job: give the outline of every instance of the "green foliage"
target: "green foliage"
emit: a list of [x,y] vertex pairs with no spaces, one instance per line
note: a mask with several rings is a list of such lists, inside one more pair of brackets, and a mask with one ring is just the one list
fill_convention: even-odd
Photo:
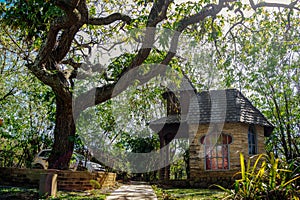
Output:
[[101,187],[100,183],[96,180],[90,180],[90,183],[94,189],[100,189]]
[[[141,137],[141,135],[139,136],[134,136],[134,134],[123,133],[122,138],[121,140],[120,138],[116,146],[119,146],[119,149],[124,150],[131,153],[126,154],[126,158],[132,161],[131,162],[130,164],[131,169],[140,169],[143,164],[144,169],[151,169],[152,165],[154,164],[150,162],[155,162],[155,160],[149,160],[149,163],[141,162],[141,158],[144,158],[144,160],[147,160],[147,153],[149,153],[158,149],[159,149],[159,141],[157,133],[151,136],[147,136]],[[144,173],[146,178],[150,178],[151,174]]]
[[187,179],[186,170],[187,168],[185,164],[183,159],[178,159],[173,163],[172,163],[171,167],[170,171],[171,169],[171,176],[170,174],[171,178],[172,179],[176,179],[174,180],[183,179]]
[[0,14],[2,22],[8,26],[9,26],[14,30],[23,30],[18,32],[21,38],[27,40],[38,40],[45,39],[46,34],[48,29],[49,29],[50,23],[55,18],[63,16],[63,12],[52,4],[51,1],[39,0],[9,0],[2,4]]
[[[300,113],[299,105],[300,99],[299,91],[300,75],[299,70],[300,62],[297,49],[299,46],[299,36],[300,30],[298,25],[299,19],[299,12],[290,12],[290,10],[275,11],[271,12],[262,9],[258,12],[256,12],[250,17],[244,20],[245,27],[237,25],[232,29],[226,44],[226,58],[222,67],[225,71],[224,80],[226,86],[238,88],[248,95],[254,105],[260,109],[263,113],[273,124],[275,128],[271,136],[267,139],[266,146],[268,152],[273,152],[277,155],[284,156],[288,162],[294,158],[299,157],[300,153],[299,147],[300,139],[299,135]],[[236,42],[227,42],[229,40],[232,40]],[[238,22],[233,20],[232,24]]]
[[145,137],[137,137],[127,134],[126,135],[126,139],[124,138],[125,140],[120,141],[125,147],[128,150],[135,153],[148,153],[156,149],[158,149],[159,145],[159,143],[158,136],[156,135]]
[[41,148],[47,148],[52,144],[51,131],[53,131],[55,119],[55,108],[54,104],[55,100],[53,92],[46,86],[37,80],[24,66],[24,62],[19,59],[19,57],[15,57],[11,50],[16,44],[9,40],[10,36],[18,42],[17,38],[10,32],[6,32],[1,28],[0,50],[1,48],[0,63],[0,117],[4,119],[4,125],[0,129],[0,166],[11,167],[31,167],[31,163],[36,153],[38,153]]
[[[26,84],[16,85],[16,90],[18,93],[14,95],[16,98],[9,98],[1,103],[0,115],[5,119],[5,125],[0,128],[0,133],[1,143],[0,148],[1,152],[0,157],[1,157],[0,164],[2,166],[27,167],[31,167],[31,163],[35,154],[42,148],[46,148],[50,146],[52,142],[52,140],[49,134],[53,129],[54,125],[54,116],[53,116],[55,109],[53,106],[53,101],[49,100],[49,88],[42,87],[33,77],[29,77]],[[22,89],[28,84],[36,86],[26,91]],[[53,93],[51,98],[53,98]]]
[[220,186],[217,186],[224,190],[227,194],[227,199],[245,199],[249,200],[260,199],[268,199],[272,200],[283,199],[299,199],[300,189],[298,184],[297,186],[297,181],[300,177],[300,172],[299,167],[295,169],[292,165],[287,165],[284,161],[278,158],[275,158],[273,154],[267,155],[262,154],[248,159],[247,164],[245,164],[244,154],[240,153],[240,157],[241,171],[237,175],[241,175],[241,179],[235,181],[234,188],[233,190],[226,189]]
[[[192,39],[183,57],[174,58],[169,64],[181,77],[184,70],[198,90],[227,87],[236,87],[249,92],[254,103],[276,126],[274,133],[270,138],[267,146],[269,151],[278,150],[277,154],[285,156],[290,161],[299,155],[299,122],[300,117],[299,102],[299,12],[293,12],[289,9],[284,9],[280,12],[268,12],[260,8],[250,17],[241,15],[240,10],[250,9],[240,1],[229,5],[236,12],[235,17],[231,18],[231,10],[226,17],[219,14],[205,19],[199,23],[192,24],[183,33]],[[5,126],[0,128],[1,140],[1,152],[5,152],[4,160],[1,164],[12,166],[27,166],[32,157],[23,156],[24,151],[26,156],[34,155],[38,148],[46,147],[50,144],[49,137],[53,130],[55,114],[54,95],[47,87],[41,84],[24,70],[24,64],[33,63],[38,51],[45,39],[51,23],[56,23],[64,17],[64,12],[53,5],[55,1],[41,0],[10,0],[0,4],[1,32],[1,52],[9,50],[1,55],[1,72],[0,99],[12,89],[14,97],[1,101],[0,116],[5,118]],[[111,100],[97,106],[93,113],[86,109],[85,117],[90,119],[98,127],[93,127],[84,124],[79,119],[77,132],[89,135],[93,133],[100,137],[99,145],[104,145],[103,138],[111,142],[115,141],[114,148],[119,147],[123,150],[129,149],[136,153],[145,147],[147,152],[151,150],[155,142],[148,146],[145,142],[155,140],[147,126],[147,122],[161,117],[162,109],[158,108],[153,108],[155,103],[162,105],[158,96],[162,93],[162,88],[154,87],[152,83],[139,87],[134,82],[136,90],[126,91],[128,95],[120,95],[113,106]],[[85,47],[94,48],[97,43],[101,45],[107,41],[112,42],[115,36],[131,31],[135,39],[139,39],[140,33],[131,30],[145,28],[153,1],[126,1],[106,0],[99,2],[87,1],[90,17],[103,17],[116,12],[125,13],[129,11],[132,23],[126,26],[122,23],[115,23],[105,26],[84,25],[76,35],[76,42],[72,43],[70,50],[66,58],[72,58],[76,61],[83,61],[86,55]],[[83,90],[101,86],[118,81],[119,77],[130,64],[136,55],[137,50],[109,60],[109,64],[99,73],[87,81],[75,80],[79,93]],[[174,30],[180,26],[180,20],[200,12],[207,4],[219,2],[214,0],[200,0],[196,2],[172,3],[166,18],[157,26]],[[162,47],[163,51],[153,50],[143,64],[159,63],[164,59],[172,33],[165,30],[157,40],[155,47]],[[143,133],[144,139],[128,138],[127,133]],[[232,28],[228,34],[223,34],[229,24]],[[62,68],[73,69],[69,66],[57,64]],[[73,94],[74,90],[66,86],[66,90]],[[116,150],[114,154],[123,155],[121,151]],[[143,73],[149,72],[149,68],[144,67]],[[91,142],[95,137],[85,137]],[[197,51],[199,46],[204,46],[201,51]],[[76,141],[81,142],[78,138],[71,138]],[[139,129],[132,124],[140,125]],[[60,85],[59,81],[52,85]],[[114,53],[104,51],[99,53]],[[237,23],[244,19],[243,23]],[[19,157],[16,162],[15,157]]]

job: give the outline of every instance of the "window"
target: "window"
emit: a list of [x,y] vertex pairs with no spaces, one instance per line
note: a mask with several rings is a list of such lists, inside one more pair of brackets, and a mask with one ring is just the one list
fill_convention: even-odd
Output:
[[257,141],[255,127],[251,125],[250,127],[249,125],[248,134],[248,151],[249,155],[253,155],[257,154]]
[[213,132],[201,138],[201,142],[204,146],[205,158],[205,169],[208,170],[228,170],[229,168],[229,145],[232,141],[232,137],[229,135],[223,133],[219,134],[218,132]]

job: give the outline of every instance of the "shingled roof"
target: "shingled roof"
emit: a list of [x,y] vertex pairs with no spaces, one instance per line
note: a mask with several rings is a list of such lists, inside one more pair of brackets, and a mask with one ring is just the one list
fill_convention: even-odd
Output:
[[236,89],[227,89],[225,90],[216,90],[204,91],[198,94],[191,100],[188,115],[180,120],[173,116],[169,118],[164,117],[163,119],[159,119],[150,123],[150,127],[163,123],[168,124],[183,122],[187,122],[189,124],[196,124],[194,123],[203,124],[213,123],[232,122],[240,122],[250,124],[260,125],[264,127],[265,136],[269,136],[273,130],[274,127],[257,108],[254,107],[251,103],[241,92]]

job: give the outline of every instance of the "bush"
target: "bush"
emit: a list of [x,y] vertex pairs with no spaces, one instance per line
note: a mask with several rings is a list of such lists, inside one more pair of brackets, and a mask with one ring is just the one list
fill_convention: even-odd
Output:
[[[299,169],[292,164],[289,165],[284,162],[278,158],[275,158],[273,154],[269,155],[262,154],[249,158],[246,165],[242,152],[240,156],[241,171],[237,174],[241,175],[241,179],[235,181],[234,188],[233,190],[224,189],[222,186],[216,185],[227,193],[226,199],[242,199],[246,200],[263,199],[271,200],[286,199],[290,199],[299,200],[300,191],[298,186],[296,182],[299,177]],[[250,164],[254,163],[252,167]]]
[[94,180],[90,180],[90,182],[91,186],[95,189],[100,189],[101,187],[100,183],[98,181]]

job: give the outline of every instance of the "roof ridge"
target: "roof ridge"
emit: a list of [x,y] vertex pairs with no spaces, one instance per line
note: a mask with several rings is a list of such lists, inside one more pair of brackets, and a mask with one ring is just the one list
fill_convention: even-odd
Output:
[[[259,113],[262,117],[268,124],[269,126],[274,127],[274,125],[270,122],[269,121],[263,114],[260,110],[257,110],[259,109],[255,107],[248,98],[239,91],[238,91],[240,95],[244,98],[251,107],[252,109]],[[240,120],[242,120],[241,118]]]
[[206,92],[222,91],[232,91],[230,90],[235,91],[240,91],[238,89],[234,88],[227,88],[225,89],[218,89],[204,90],[200,91],[202,92],[197,92],[198,94]]

